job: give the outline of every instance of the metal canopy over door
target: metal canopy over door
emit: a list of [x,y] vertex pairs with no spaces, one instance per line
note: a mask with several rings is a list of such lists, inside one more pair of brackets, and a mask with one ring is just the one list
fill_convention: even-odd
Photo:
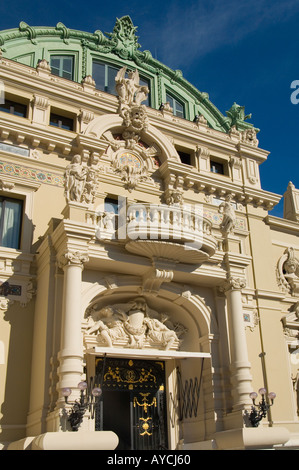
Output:
[[148,450],[167,449],[167,438],[165,388],[165,367],[163,361],[153,361],[136,359],[104,357],[96,359],[96,376],[100,379],[103,392],[96,411],[96,430],[112,430],[119,436],[119,444],[116,450]]

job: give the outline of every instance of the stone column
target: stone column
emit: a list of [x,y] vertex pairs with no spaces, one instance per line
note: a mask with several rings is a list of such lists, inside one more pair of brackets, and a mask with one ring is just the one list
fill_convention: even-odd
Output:
[[241,289],[245,287],[245,279],[229,277],[226,282],[223,288],[227,299],[228,311],[228,318],[230,337],[231,371],[231,375],[233,402],[233,411],[241,410],[251,405],[251,401],[249,395],[252,390],[252,379],[250,371],[251,367],[248,359],[248,355],[245,330],[243,315],[243,310],[241,294]]
[[[78,252],[66,252],[59,261],[64,271],[64,282],[63,303],[62,320],[61,349],[59,355],[59,359],[60,365],[58,371],[59,379],[59,390],[65,387],[77,388],[78,383],[82,380],[83,366],[83,347],[81,329],[81,290],[82,272],[84,265],[88,260],[87,254]],[[72,399],[76,397],[72,394]]]

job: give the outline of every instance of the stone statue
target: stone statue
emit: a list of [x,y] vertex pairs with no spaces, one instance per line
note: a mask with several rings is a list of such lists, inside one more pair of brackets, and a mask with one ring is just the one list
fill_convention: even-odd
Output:
[[123,119],[123,123],[124,129],[122,135],[126,143],[126,148],[133,149],[138,141],[139,141],[141,132],[147,128],[148,124],[148,120],[145,106],[141,104],[147,97],[149,92],[148,87],[139,84],[140,79],[138,70],[129,71],[126,78],[127,68],[123,67],[118,72],[115,79],[117,92],[119,101],[119,108],[118,110],[119,114]]
[[65,174],[65,195],[67,202],[75,202],[84,203],[88,204],[93,203],[95,196],[95,192],[97,184],[97,172],[96,165],[90,166],[83,164],[81,156],[77,153],[72,159],[71,163],[66,167]]
[[295,256],[294,249],[293,248],[287,248],[285,252],[287,254],[287,258],[283,265],[284,278],[285,278],[291,289],[291,293],[294,294],[298,294],[299,292],[299,262],[296,258]]
[[236,219],[236,217],[234,209],[231,203],[232,195],[228,195],[225,200],[225,202],[221,203],[219,207],[219,212],[224,214],[223,215],[223,219],[220,225],[220,227],[221,231],[225,234],[233,233],[235,225]]
[[81,155],[75,155],[72,159],[71,163],[66,167],[65,176],[65,195],[68,202],[71,201],[81,202],[84,186],[86,179],[87,172],[86,168],[82,166],[81,159]]
[[125,337],[126,339],[126,335],[123,328],[123,321],[127,318],[119,311],[115,312],[110,309],[103,309],[103,315],[102,319],[96,321],[92,327],[87,330],[87,334],[92,334],[96,332],[103,341],[107,346],[112,347],[113,345],[113,340]]
[[180,342],[179,336],[187,331],[180,325],[170,328],[165,324],[170,318],[166,315],[162,315],[160,320],[149,313],[148,305],[143,297],[137,297],[134,301],[127,306],[120,306],[106,307],[98,312],[92,310],[89,318],[94,324],[86,330],[86,334],[97,334],[98,343],[109,347],[123,345],[121,346],[132,348],[138,348],[149,347],[154,345],[164,349],[177,348]]
[[128,78],[126,78],[127,67],[122,67],[117,74],[115,79],[116,85],[116,89],[119,99],[121,106],[124,104],[128,106],[134,105],[140,106],[143,101],[147,98],[149,91],[148,87],[139,85],[140,78],[138,70],[128,72]]
[[148,318],[150,317],[145,318],[144,322],[148,327],[148,335],[153,341],[161,344],[165,350],[171,349],[170,348],[178,338],[176,332],[166,327],[164,323],[168,318],[166,315],[162,315],[162,322],[154,318]]
[[298,296],[299,292],[299,260],[296,258],[294,249],[291,246],[284,251],[283,255],[279,258],[276,271],[278,284],[279,284],[283,291],[289,292],[292,295]]
[[236,129],[238,129],[238,124],[242,123],[246,120],[251,118],[252,114],[245,115],[245,107],[241,106],[236,103],[234,103],[231,107],[226,113],[229,118],[231,122],[231,127],[236,126]]

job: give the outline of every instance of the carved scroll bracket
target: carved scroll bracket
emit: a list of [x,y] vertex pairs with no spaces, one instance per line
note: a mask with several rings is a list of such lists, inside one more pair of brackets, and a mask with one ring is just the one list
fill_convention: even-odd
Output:
[[148,271],[146,273],[143,277],[142,292],[145,293],[150,293],[153,295],[157,295],[159,291],[162,284],[166,282],[170,282],[173,280],[174,272],[175,267],[177,263],[172,260],[160,259],[154,258],[152,264],[153,264],[152,268]]

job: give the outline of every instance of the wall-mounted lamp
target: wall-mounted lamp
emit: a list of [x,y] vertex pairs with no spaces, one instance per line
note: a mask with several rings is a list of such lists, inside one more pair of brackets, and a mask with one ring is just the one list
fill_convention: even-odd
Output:
[[91,413],[92,420],[94,417],[95,409],[97,404],[98,398],[102,395],[102,390],[100,386],[91,387],[91,384],[95,382],[91,377],[90,386],[88,386],[87,382],[82,381],[78,385],[80,392],[80,401],[76,400],[70,403],[68,399],[72,392],[71,388],[62,388],[62,394],[65,399],[65,403],[71,404],[72,408],[69,412],[68,419],[71,425],[72,431],[78,431],[79,427],[82,422],[84,414],[88,408]]
[[10,293],[10,289],[11,287],[8,281],[2,282],[0,280],[0,295],[3,296],[7,297]]
[[256,405],[255,401],[258,395],[256,392],[253,392],[249,395],[252,400],[253,403],[252,410],[249,416],[249,419],[253,427],[258,427],[260,421],[264,418],[265,418],[269,409],[273,404],[276,394],[273,392],[268,393],[267,397],[271,400],[271,403],[267,402],[265,398],[267,391],[265,388],[260,388],[259,391],[258,391],[262,398],[260,402]]

